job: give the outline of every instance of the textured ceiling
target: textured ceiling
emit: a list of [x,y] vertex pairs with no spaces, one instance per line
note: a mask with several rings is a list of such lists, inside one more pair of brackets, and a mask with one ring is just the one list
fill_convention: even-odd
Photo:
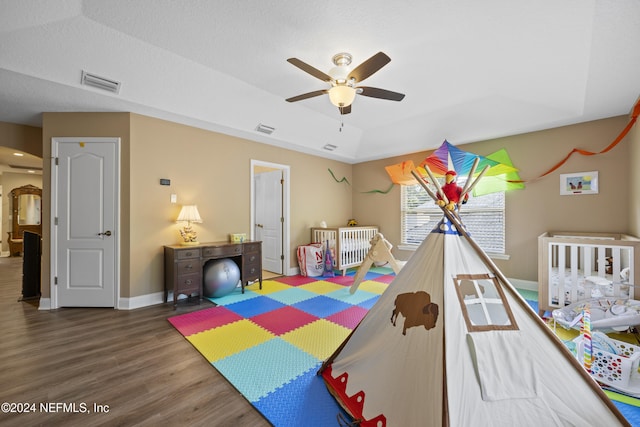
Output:
[[[0,0],[0,121],[40,126],[42,111],[130,111],[352,163],[406,154],[439,146],[444,139],[459,144],[627,114],[640,93],[640,0],[546,0],[530,1],[510,0],[460,1],[394,0],[304,2],[297,0],[182,0],[56,0]],[[302,93],[328,88],[326,84],[285,61],[294,56],[326,73],[333,65],[330,58],[338,52],[350,52],[355,67],[379,51],[385,52],[392,61],[365,81],[365,85],[407,94],[401,103],[358,96],[349,115],[341,116],[325,95],[291,104],[283,100]],[[82,70],[122,82],[119,94],[112,94],[79,84]],[[259,122],[277,129],[269,137],[254,130]],[[327,143],[339,147],[331,153],[322,148]]]

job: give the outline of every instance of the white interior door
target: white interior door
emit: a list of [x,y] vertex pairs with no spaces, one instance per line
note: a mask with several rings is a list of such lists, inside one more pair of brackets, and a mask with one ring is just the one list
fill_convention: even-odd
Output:
[[279,274],[283,274],[283,253],[282,249],[283,235],[283,174],[282,170],[271,171],[259,173],[254,176],[255,184],[255,232],[256,240],[262,241],[263,269],[269,271]]
[[55,269],[52,293],[52,305],[56,307],[68,306],[99,307],[115,307],[118,293],[118,271],[119,153],[120,138],[53,138],[53,154],[55,161],[52,172],[52,263]]

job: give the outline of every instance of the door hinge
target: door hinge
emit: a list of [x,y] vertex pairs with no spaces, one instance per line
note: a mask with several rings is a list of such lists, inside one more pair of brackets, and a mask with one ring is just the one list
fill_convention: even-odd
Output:
[[284,178],[280,178],[282,179],[280,181],[281,185],[283,185],[285,181],[284,182]]
[[284,257],[283,253],[280,257],[280,258],[283,262],[284,259]]
[[285,222],[284,221],[284,217],[281,217],[280,220],[281,223]]
[[58,224],[58,217],[55,217],[54,220],[54,225],[57,226]]
[[58,280],[57,276],[55,277],[54,278],[54,285],[58,285]]
[[59,158],[57,157],[55,157],[55,166],[58,166],[59,164]]

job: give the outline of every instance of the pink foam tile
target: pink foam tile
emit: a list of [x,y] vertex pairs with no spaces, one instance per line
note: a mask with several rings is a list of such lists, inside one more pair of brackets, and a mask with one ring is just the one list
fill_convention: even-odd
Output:
[[319,280],[317,278],[299,275],[294,276],[289,276],[281,277],[274,279],[279,282],[284,283],[291,286],[299,286]]
[[170,318],[168,320],[179,332],[186,336],[218,327],[243,319],[243,317],[228,309],[222,306],[217,306],[208,309],[192,312]]
[[295,329],[301,327],[318,319],[318,317],[290,306],[286,306],[279,309],[267,312],[250,318],[251,321],[277,335],[281,335]]
[[354,329],[366,314],[368,310],[364,308],[358,306],[354,306],[336,313],[326,318],[326,319],[342,326],[346,327],[350,329]]
[[381,276],[371,279],[372,280],[380,282],[389,284],[390,283],[395,279],[395,275],[384,275],[382,276]]
[[324,281],[347,286],[351,286],[352,285],[354,280],[354,276],[351,275],[343,276],[340,274],[336,274],[336,276],[332,278],[323,278]]

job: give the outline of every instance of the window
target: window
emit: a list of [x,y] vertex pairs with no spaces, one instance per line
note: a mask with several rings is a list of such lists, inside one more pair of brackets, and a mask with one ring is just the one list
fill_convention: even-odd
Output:
[[486,274],[478,275],[459,275],[454,278],[455,288],[460,302],[463,315],[469,331],[508,330],[517,330],[518,328],[503,291],[498,281],[494,276]]
[[[505,254],[505,202],[504,191],[481,196],[470,196],[468,203],[462,206],[459,214],[469,233],[482,249],[489,254]],[[443,212],[419,184],[401,186],[401,243],[405,245],[419,245],[427,235],[443,217]],[[460,178],[457,184],[464,185]]]

